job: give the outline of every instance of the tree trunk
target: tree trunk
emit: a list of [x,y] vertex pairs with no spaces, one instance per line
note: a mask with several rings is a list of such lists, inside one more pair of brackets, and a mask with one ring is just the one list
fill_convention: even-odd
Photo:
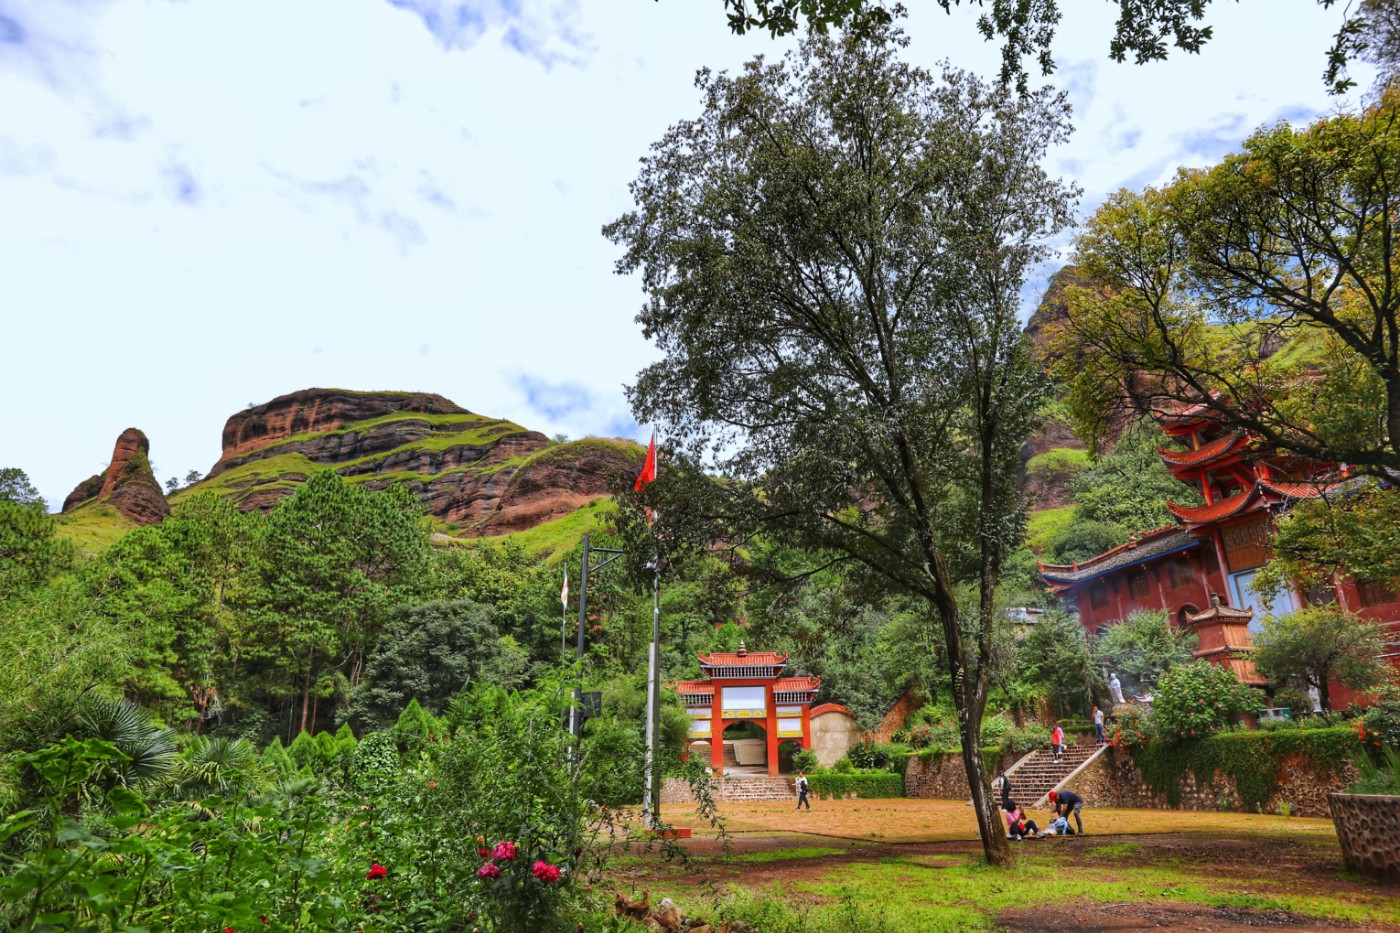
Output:
[[964,762],[972,799],[984,848],[984,854],[989,866],[1009,866],[1012,862],[1012,854],[1003,819],[987,779],[979,741],[969,741],[964,737]]
[[1319,689],[1319,700],[1322,711],[1329,714],[1332,710],[1329,688],[1329,678],[1325,674],[1319,678],[1318,691]]
[[308,649],[307,662],[307,667],[304,679],[304,683],[301,714],[301,721],[300,726],[302,732],[306,731],[309,711],[311,676],[311,671],[313,656],[313,649]]

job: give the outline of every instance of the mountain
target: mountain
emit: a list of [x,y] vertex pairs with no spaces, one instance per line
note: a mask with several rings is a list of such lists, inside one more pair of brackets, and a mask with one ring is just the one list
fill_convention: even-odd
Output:
[[444,530],[468,536],[495,535],[525,530],[570,514],[609,494],[610,478],[637,472],[644,451],[632,441],[592,438],[560,444],[512,422],[474,413],[437,394],[312,388],[293,393],[231,415],[223,429],[222,454],[206,478],[174,494],[172,503],[205,490],[234,499],[245,510],[268,510],[311,475],[326,469],[376,489],[402,483],[415,493]]
[[67,513],[105,503],[138,526],[161,522],[170,510],[161,487],[154,477],[149,460],[149,441],[143,431],[129,427],[118,436],[109,465],[106,470],[83,481],[65,499],[62,512]]

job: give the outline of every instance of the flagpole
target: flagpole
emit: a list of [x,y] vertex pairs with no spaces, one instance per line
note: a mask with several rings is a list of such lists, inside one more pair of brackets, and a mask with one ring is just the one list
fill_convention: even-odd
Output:
[[567,596],[568,580],[567,559],[564,563],[564,582],[561,597],[561,663],[565,663],[567,659],[567,634],[568,600]]
[[[644,761],[643,823],[656,830],[660,824],[658,787],[655,778],[656,749],[659,726],[659,542],[656,537],[654,521],[649,521],[653,534],[654,556],[652,564],[653,576],[653,624],[648,656],[648,683],[646,717],[646,745]],[[653,434],[642,476],[634,488],[640,489],[644,482],[654,481],[656,473],[655,438]]]

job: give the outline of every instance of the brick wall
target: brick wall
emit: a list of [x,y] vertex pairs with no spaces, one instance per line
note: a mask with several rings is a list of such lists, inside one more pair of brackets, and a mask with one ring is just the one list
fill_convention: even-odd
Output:
[[902,695],[886,715],[877,729],[867,736],[878,745],[892,741],[893,734],[903,728],[907,717],[922,705],[922,699],[911,691]]

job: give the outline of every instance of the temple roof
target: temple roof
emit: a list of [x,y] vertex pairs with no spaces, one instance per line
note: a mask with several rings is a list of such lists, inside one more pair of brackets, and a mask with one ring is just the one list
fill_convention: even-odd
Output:
[[849,709],[842,705],[834,703],[824,703],[811,708],[810,715],[814,717],[827,713],[835,712],[848,715],[852,715]]
[[[811,676],[780,677],[773,680],[772,689],[776,692],[805,692],[819,689],[821,682],[820,678]],[[674,687],[679,695],[713,695],[718,685],[714,681],[685,680],[675,682]]]
[[1192,525],[1214,523],[1236,516],[1252,509],[1255,504],[1270,500],[1277,501],[1287,499],[1298,500],[1319,498],[1336,487],[1337,483],[1311,483],[1258,479],[1252,487],[1238,494],[1207,505],[1193,507],[1181,506],[1168,502],[1167,508],[1183,522]]
[[793,677],[780,678],[775,681],[773,686],[774,692],[787,691],[816,691],[820,686],[820,678],[809,676]]
[[1222,604],[1218,595],[1213,594],[1211,607],[1200,612],[1186,614],[1186,621],[1192,625],[1221,621],[1229,621],[1247,623],[1253,619],[1254,614],[1252,609],[1238,609]]
[[1169,525],[1144,533],[1139,537],[1086,561],[1070,565],[1054,565],[1037,562],[1037,567],[1042,577],[1052,583],[1071,585],[1083,582],[1109,572],[1141,563],[1166,554],[1198,546],[1200,541],[1175,525]]
[[735,666],[782,666],[786,664],[788,655],[774,652],[745,652],[741,647],[741,652],[718,652],[707,655],[701,654],[697,655],[702,666],[730,667]]
[[1249,447],[1252,440],[1245,430],[1237,430],[1223,435],[1195,449],[1175,450],[1159,447],[1159,453],[1169,467],[1201,468]]

